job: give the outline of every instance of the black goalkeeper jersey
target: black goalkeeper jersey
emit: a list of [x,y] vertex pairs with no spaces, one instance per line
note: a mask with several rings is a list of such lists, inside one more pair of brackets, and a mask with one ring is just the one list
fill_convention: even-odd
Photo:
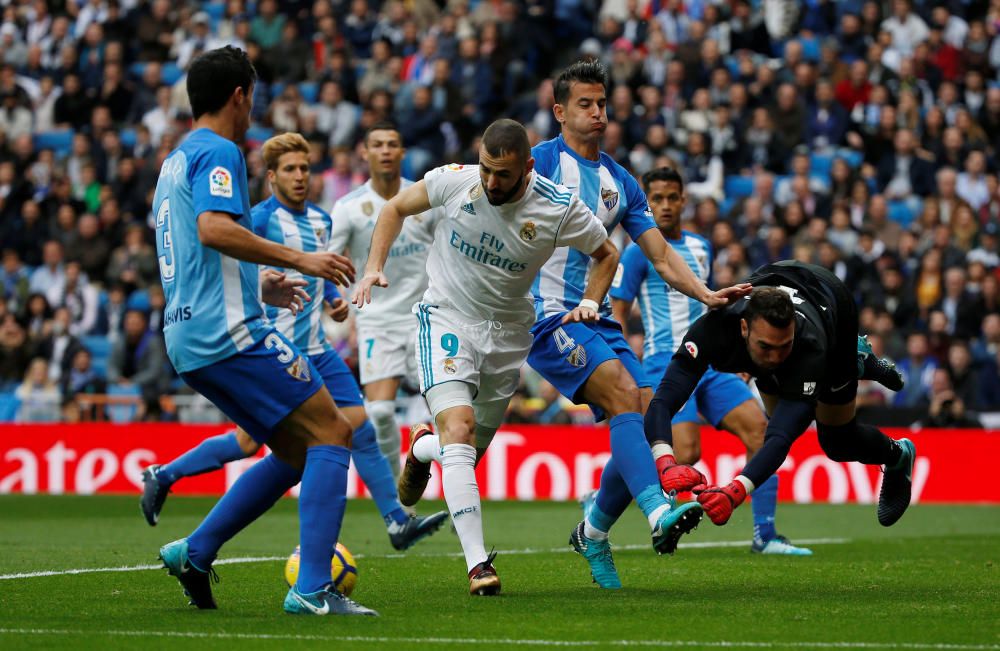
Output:
[[[710,311],[693,324],[673,358],[700,376],[709,366],[721,372],[745,372],[755,377],[761,392],[787,399],[814,401],[823,389],[837,388],[837,384],[851,380],[844,377],[845,361],[834,357],[843,357],[843,334],[839,332],[838,325],[847,326],[852,343],[856,340],[857,316],[849,291],[837,277],[822,267],[791,261],[784,261],[757,269],[748,280],[753,286],[772,286],[781,288],[791,296],[796,312],[796,329],[792,353],[778,368],[770,371],[759,368],[752,362],[742,335],[740,323],[747,304],[748,297],[725,308]],[[849,359],[852,370],[856,363],[853,356]]]

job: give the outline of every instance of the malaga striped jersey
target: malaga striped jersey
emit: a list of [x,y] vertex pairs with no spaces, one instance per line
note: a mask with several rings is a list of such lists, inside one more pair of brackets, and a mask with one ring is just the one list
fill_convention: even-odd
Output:
[[[644,352],[645,359],[656,353],[673,353],[681,343],[691,325],[707,311],[707,307],[702,303],[685,295],[665,282],[635,243],[627,247],[620,261],[619,268],[609,293],[610,297],[631,302],[638,298],[645,333]],[[710,244],[704,237],[683,230],[680,239],[668,241],[696,275],[707,285],[710,281],[712,257]]]
[[153,200],[159,268],[166,301],[164,316],[164,337],[169,358],[178,372],[192,371],[234,355],[262,339],[271,330],[263,319],[257,265],[233,258],[202,244],[198,235],[198,216],[208,211],[227,213],[242,227],[251,229],[245,162],[242,153],[234,143],[208,129],[198,129],[193,132],[163,161]]
[[[308,201],[303,211],[297,211],[285,206],[274,195],[253,207],[251,212],[254,231],[260,236],[288,247],[306,252],[326,251],[330,240],[331,217],[324,211]],[[324,298],[329,295],[332,284],[322,278],[306,276],[293,269],[278,269],[291,279],[304,279],[308,284],[303,288],[313,300],[304,303],[304,309],[296,314],[289,309],[265,305],[264,310],[268,321],[298,347],[305,355],[314,355],[333,350],[326,338],[321,325]]]
[[[609,234],[620,223],[634,242],[645,231],[655,227],[645,196],[637,181],[622,167],[601,151],[598,162],[585,159],[572,150],[561,136],[537,145],[532,149],[536,172],[550,181],[563,186],[578,197],[597,217]],[[582,298],[592,261],[587,252],[558,248],[542,268],[532,287],[538,319],[571,310],[577,306]],[[605,300],[601,314],[610,315],[610,307]]]

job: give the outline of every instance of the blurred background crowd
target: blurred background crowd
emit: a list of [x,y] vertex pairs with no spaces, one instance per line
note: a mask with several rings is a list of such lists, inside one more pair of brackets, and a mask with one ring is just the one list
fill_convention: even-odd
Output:
[[[735,283],[760,264],[792,258],[828,266],[854,290],[876,351],[897,361],[908,383],[899,394],[864,385],[858,400],[888,419],[939,425],[976,425],[1000,410],[1000,183],[1000,1],[661,0],[233,0],[204,3],[150,0],[3,0],[0,29],[0,420],[183,419],[185,408],[206,416],[169,366],[162,341],[163,299],[150,223],[150,202],[161,162],[191,127],[184,70],[200,52],[230,43],[247,50],[258,71],[252,126],[245,144],[253,203],[268,195],[259,145],[274,132],[299,131],[312,143],[312,200],[326,208],[367,179],[358,143],[367,125],[386,118],[396,120],[408,148],[403,174],[413,179],[440,162],[475,162],[478,133],[497,116],[524,122],[536,142],[559,134],[552,112],[552,75],[580,56],[599,56],[609,68],[608,128],[603,149],[636,175],[666,163],[680,169],[688,185],[688,228],[709,238],[714,247],[713,284]],[[516,422],[568,422],[589,419],[528,371],[509,418]],[[350,324],[330,331],[349,360],[356,349]]]

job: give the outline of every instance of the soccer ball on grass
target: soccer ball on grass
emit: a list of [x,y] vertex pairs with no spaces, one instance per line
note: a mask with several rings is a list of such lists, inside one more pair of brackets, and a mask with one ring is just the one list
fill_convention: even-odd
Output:
[[[348,549],[338,542],[331,561],[331,577],[334,588],[344,596],[349,596],[356,586],[358,579],[358,570],[354,558]],[[297,580],[300,562],[300,549],[298,545],[286,562],[284,573],[285,579],[289,586],[293,586]]]

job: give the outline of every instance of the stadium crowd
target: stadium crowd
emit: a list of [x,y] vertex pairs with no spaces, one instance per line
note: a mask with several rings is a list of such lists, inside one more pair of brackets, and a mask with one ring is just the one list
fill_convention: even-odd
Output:
[[[714,285],[731,285],[759,265],[790,257],[829,267],[854,290],[876,353],[895,358],[908,384],[898,395],[864,386],[858,401],[921,410],[928,424],[975,425],[977,412],[1000,411],[1000,1],[660,0],[384,0],[269,0],[174,4],[166,0],[14,0],[0,4],[0,395],[0,421],[93,418],[96,407],[81,408],[74,395],[111,393],[141,396],[133,418],[176,418],[167,395],[185,391],[167,362],[162,338],[163,306],[149,205],[161,162],[191,127],[183,70],[200,52],[230,43],[247,50],[258,72],[252,126],[245,145],[253,204],[269,195],[259,145],[274,132],[300,131],[312,144],[312,199],[326,209],[367,179],[359,142],[366,126],[384,118],[396,121],[408,148],[403,175],[414,178],[441,162],[476,160],[477,133],[501,114],[525,123],[535,142],[557,136],[550,74],[581,55],[601,57],[611,73],[604,150],[637,175],[666,163],[681,170],[687,184],[690,229],[712,240]],[[587,415],[569,407],[550,386],[529,373],[509,415],[513,421],[569,422]],[[349,359],[356,356],[350,327],[334,331]]]

